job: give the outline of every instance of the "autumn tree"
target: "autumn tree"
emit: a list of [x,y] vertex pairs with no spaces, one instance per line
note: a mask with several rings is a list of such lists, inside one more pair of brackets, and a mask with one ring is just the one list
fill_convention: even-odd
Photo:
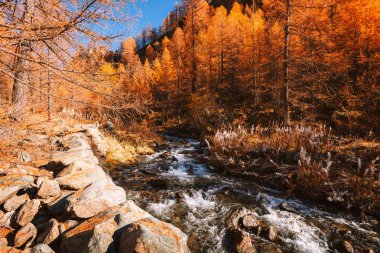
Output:
[[[23,0],[21,1],[7,1],[0,4],[0,12],[2,17],[0,25],[2,28],[0,50],[13,58],[14,65],[10,66],[9,62],[2,62],[0,71],[13,79],[13,108],[10,113],[13,119],[20,119],[27,103],[28,88],[36,89],[30,81],[31,64],[37,64],[45,68],[49,67],[57,76],[82,88],[89,89],[85,83],[78,84],[69,76],[76,71],[68,68],[72,51],[78,50],[80,43],[79,39],[87,38],[88,41],[96,42],[101,41],[108,41],[112,38],[101,33],[102,29],[98,29],[100,23],[105,21],[110,24],[114,22],[129,22],[130,18],[127,14],[128,0],[115,2],[111,1],[57,1]],[[47,59],[46,50],[50,51],[52,61]],[[86,79],[84,74],[81,78]]]

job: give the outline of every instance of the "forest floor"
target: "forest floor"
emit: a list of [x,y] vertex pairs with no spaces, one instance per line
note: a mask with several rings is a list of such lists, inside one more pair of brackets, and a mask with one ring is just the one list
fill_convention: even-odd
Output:
[[[6,109],[0,107],[0,115],[4,115],[0,119],[0,141],[1,145],[0,152],[0,168],[7,168],[11,165],[20,164],[27,166],[38,167],[45,164],[50,159],[53,152],[55,143],[51,143],[42,146],[38,149],[35,149],[35,143],[42,140],[38,139],[43,136],[58,136],[66,134],[57,132],[57,129],[68,129],[78,124],[92,124],[95,122],[74,116],[69,113],[58,113],[49,121],[46,115],[41,113],[31,113],[24,115],[23,120],[18,122],[11,121],[6,115]],[[111,124],[104,124],[99,126],[105,134],[106,139],[110,148],[105,161],[104,167],[110,169],[121,164],[132,164],[138,161],[142,155],[155,153],[153,148],[162,142],[161,137],[148,128],[141,125],[133,125],[125,129],[117,129]]]

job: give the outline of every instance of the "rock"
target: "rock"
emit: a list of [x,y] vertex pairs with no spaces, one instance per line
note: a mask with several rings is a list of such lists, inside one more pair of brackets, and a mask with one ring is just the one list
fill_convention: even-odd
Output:
[[60,186],[71,189],[78,190],[87,186],[97,181],[105,181],[109,180],[106,174],[102,168],[94,164],[89,164],[87,161],[79,160],[74,162],[58,174],[56,179]]
[[59,237],[60,233],[59,228],[59,222],[55,219],[50,219],[48,224],[45,228],[44,232],[38,237],[37,242],[37,243],[41,243],[49,245],[50,244]]
[[3,175],[27,175],[35,177],[45,177],[52,178],[53,176],[52,172],[46,170],[33,167],[29,166],[17,165],[15,167],[11,167],[7,169],[0,169],[0,174]]
[[64,191],[66,190],[62,191],[59,197],[54,201],[48,204],[47,206],[50,212],[56,216],[58,216],[63,215],[66,211],[65,207],[66,201],[69,196],[75,192],[73,191]]
[[258,252],[263,253],[282,253],[282,251],[279,247],[274,244],[266,244],[260,247],[260,251]]
[[85,150],[91,150],[91,146],[87,137],[82,133],[76,133],[74,134],[66,135],[61,141],[62,145],[70,150],[80,149]]
[[75,220],[67,220],[63,223],[59,224],[59,230],[60,234],[62,234],[68,230],[69,230],[79,224],[79,222]]
[[0,252],[3,253],[22,253],[22,251],[17,249],[18,248],[10,247],[7,247],[3,248]]
[[229,240],[228,243],[231,252],[238,253],[254,253],[257,251],[256,250],[252,244],[250,237],[248,233],[240,230],[238,229],[234,229],[229,231],[227,235]]
[[50,180],[47,178],[43,178],[42,180],[41,178],[41,183],[40,185],[37,193],[38,197],[43,198],[41,199],[46,199],[50,197],[55,197],[59,195],[60,193],[60,187],[57,181],[55,180]]
[[339,253],[355,253],[355,251],[352,245],[349,241],[344,240],[344,241],[339,242],[336,247],[336,249],[337,249]]
[[263,235],[267,240],[272,241],[276,240],[277,236],[277,231],[275,227],[273,226],[269,226],[265,228],[263,232]]
[[36,134],[32,134],[24,138],[23,141],[27,142],[31,142],[30,143],[37,146],[44,145],[46,144],[49,138],[47,135]]
[[44,244],[39,244],[35,246],[30,250],[30,253],[54,253],[54,252],[48,245]]
[[232,193],[233,192],[233,188],[229,186],[225,186],[223,187],[216,192],[219,194],[228,195]]
[[180,192],[176,192],[175,196],[176,198],[176,199],[180,200],[184,200],[185,199],[185,195],[181,190]]
[[8,246],[8,242],[6,238],[0,238],[0,253],[2,249]]
[[122,232],[120,246],[118,253],[145,253],[149,252],[162,253],[191,253],[187,246],[187,236],[179,229],[170,224],[162,222],[152,217],[149,218],[141,219],[133,223]]
[[32,199],[34,200],[27,201],[21,208],[19,212],[16,217],[16,222],[21,226],[25,226],[26,224],[31,222],[37,213],[39,209],[40,205],[40,200]]
[[37,235],[37,230],[35,226],[31,223],[28,223],[19,230],[17,232],[14,239],[14,246],[16,247],[20,247],[26,244],[27,243],[26,247],[32,243],[36,237]]
[[1,177],[0,178],[0,204],[2,204],[7,200],[15,195],[21,189],[23,189],[29,186],[33,183],[34,183],[34,178],[31,176],[10,175],[9,175]]
[[371,248],[367,248],[369,249],[365,249],[364,252],[365,253],[375,253],[375,251]]
[[1,217],[0,222],[0,227],[5,228],[3,227],[7,228],[10,228],[11,226],[11,222],[14,216],[15,212],[16,211],[11,211],[6,213]]
[[279,206],[280,210],[287,211],[293,213],[297,213],[297,209],[295,207],[288,203],[284,202],[282,202]]
[[174,162],[178,162],[178,159],[174,156],[172,156],[171,160]]
[[100,182],[96,182],[78,191],[71,195],[67,198],[65,207],[67,212],[74,214],[77,218],[89,218],[100,212],[104,211],[109,208],[116,205],[123,203],[126,199],[126,194],[123,188],[116,186],[112,183]]
[[87,134],[91,137],[92,141],[92,143],[97,149],[98,153],[102,156],[106,156],[107,150],[108,152],[109,147],[106,140],[102,134],[100,132],[98,128],[90,128],[88,129],[87,130]]
[[26,163],[31,161],[32,160],[30,154],[25,151],[20,151],[19,156],[19,158],[21,162],[25,162]]
[[232,212],[228,217],[225,222],[226,226],[226,228],[231,230],[238,229],[241,222],[241,220],[244,216],[248,215],[248,213],[247,209],[243,207],[244,208],[240,208]]
[[76,226],[72,229],[66,232],[63,236],[61,246],[62,253],[105,252],[114,244],[114,240],[120,240],[120,235],[118,236],[114,235],[116,231],[138,220],[150,217],[152,216],[137,206],[130,200],[122,204],[112,207],[105,211],[100,213],[93,217]]
[[105,130],[109,132],[113,132],[115,129],[114,125],[111,121],[107,121],[105,125],[104,126]]
[[96,158],[91,150],[77,149],[71,149],[73,150],[65,151],[60,151],[53,154],[52,159],[52,160],[47,166],[48,169],[53,171],[56,172],[61,170],[65,167],[71,164],[75,161],[81,159],[87,159],[90,163],[94,164],[98,164],[98,159]]
[[13,229],[8,227],[4,227],[0,226],[0,238],[5,238],[11,233],[15,230]]
[[249,215],[245,215],[242,220],[242,224],[245,229],[250,230],[255,228],[259,226],[260,224],[260,223],[254,215],[250,214]]
[[151,187],[159,189],[168,189],[169,187],[168,183],[167,181],[163,179],[155,178],[156,179],[152,179],[148,181],[148,183]]
[[18,195],[11,197],[13,198],[8,199],[4,204],[4,209],[9,212],[9,211],[13,211],[17,209],[22,205],[28,201],[29,200],[29,196],[26,194],[22,194],[24,195],[16,196]]

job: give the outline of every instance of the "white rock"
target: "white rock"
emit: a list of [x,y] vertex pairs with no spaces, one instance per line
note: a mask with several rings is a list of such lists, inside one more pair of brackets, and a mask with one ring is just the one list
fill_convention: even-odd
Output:
[[65,207],[67,212],[74,214],[77,218],[89,218],[113,206],[123,203],[126,199],[126,194],[123,188],[117,186],[112,183],[108,182],[104,182],[96,182],[78,191],[71,195],[67,198]]

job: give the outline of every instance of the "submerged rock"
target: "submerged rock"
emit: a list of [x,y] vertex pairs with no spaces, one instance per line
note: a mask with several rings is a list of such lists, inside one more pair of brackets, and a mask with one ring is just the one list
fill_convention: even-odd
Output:
[[234,229],[229,231],[227,235],[228,237],[228,244],[231,252],[236,253],[254,253],[257,251],[256,250],[251,241],[250,237],[248,233],[240,230],[238,229]]
[[123,188],[117,186],[112,183],[101,182],[97,182],[92,184],[87,187],[80,190],[67,197],[65,207],[67,212],[74,214],[77,218],[89,218],[113,206],[123,203],[126,199],[126,194]]
[[288,203],[284,202],[282,202],[279,206],[280,210],[286,211],[294,213],[297,213],[297,209],[295,207]]
[[231,230],[238,229],[242,219],[244,216],[248,215],[248,212],[246,208],[242,207],[232,212],[228,217],[225,222],[226,226],[227,229]]
[[343,240],[345,241],[338,242],[336,246],[336,251],[337,249],[339,253],[355,253],[354,247],[352,245],[349,241]]
[[269,226],[265,228],[263,232],[263,236],[270,241],[272,241],[276,240],[277,236],[277,229],[273,226]]

